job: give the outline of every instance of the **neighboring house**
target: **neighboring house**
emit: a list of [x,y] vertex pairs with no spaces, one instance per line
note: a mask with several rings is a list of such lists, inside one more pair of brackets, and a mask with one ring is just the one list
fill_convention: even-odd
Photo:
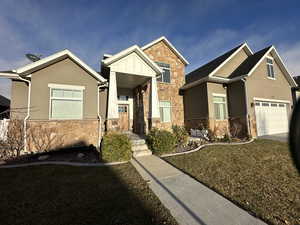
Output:
[[226,132],[227,129],[238,131],[239,135],[249,134],[255,137],[269,134],[282,133],[288,132],[288,127],[289,115],[293,102],[291,92],[291,87],[296,87],[296,83],[289,73],[274,46],[270,46],[255,53],[244,43],[229,51],[201,67],[190,73],[186,77],[186,84],[181,88],[184,98],[185,124],[187,128],[195,128],[204,126],[222,133]]
[[10,107],[10,100],[7,98],[1,95],[0,96],[0,119],[9,118],[9,113],[8,111]]
[[[12,79],[11,102],[11,107],[15,109],[11,114],[11,118],[24,120],[26,127],[39,128],[43,130],[47,128],[53,128],[52,133],[46,138],[50,139],[55,136],[63,136],[63,146],[88,145],[99,146],[102,134],[104,130],[132,131],[138,133],[143,134],[153,127],[171,129],[172,124],[184,125],[183,104],[183,97],[179,95],[179,89],[184,83],[184,70],[188,62],[164,36],[142,47],[135,45],[114,55],[105,55],[101,63],[101,73],[96,72],[67,49],[15,70],[0,72],[0,76]],[[29,134],[25,134],[27,142],[30,142]],[[37,132],[37,128],[32,130]]]
[[293,87],[292,89],[292,93],[294,104],[296,103],[297,99],[299,99],[300,97],[300,76],[295,76],[297,77],[293,77],[296,83],[297,83],[297,87]]

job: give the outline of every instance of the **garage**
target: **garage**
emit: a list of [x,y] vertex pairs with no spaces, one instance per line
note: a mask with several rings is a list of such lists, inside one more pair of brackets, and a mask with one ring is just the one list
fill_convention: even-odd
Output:
[[258,136],[274,134],[283,133],[287,133],[289,125],[288,124],[288,114],[287,110],[288,104],[283,102],[257,101],[255,101],[255,112],[256,118],[257,134]]

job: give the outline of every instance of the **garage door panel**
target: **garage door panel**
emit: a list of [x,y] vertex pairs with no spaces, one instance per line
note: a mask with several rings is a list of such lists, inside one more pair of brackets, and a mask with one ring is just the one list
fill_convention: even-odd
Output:
[[256,102],[255,107],[256,123],[258,136],[266,135],[270,134],[283,133],[288,132],[288,123],[287,108],[287,104],[274,102]]

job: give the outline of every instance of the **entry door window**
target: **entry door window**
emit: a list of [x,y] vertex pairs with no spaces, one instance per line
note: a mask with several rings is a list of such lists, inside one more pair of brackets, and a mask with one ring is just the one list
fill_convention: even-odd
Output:
[[83,115],[83,90],[62,89],[58,88],[51,88],[50,91],[50,118],[53,119],[82,119]]

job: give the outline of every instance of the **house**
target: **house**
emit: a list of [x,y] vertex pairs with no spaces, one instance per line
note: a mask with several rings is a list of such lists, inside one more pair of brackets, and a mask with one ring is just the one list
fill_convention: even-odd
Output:
[[10,107],[10,100],[7,98],[1,95],[0,96],[0,119],[9,118],[9,114],[8,111]]
[[221,135],[229,131],[237,136],[246,135],[250,135],[254,137],[264,135],[288,132],[289,114],[291,110],[293,103],[291,91],[291,87],[296,87],[296,83],[291,76],[274,46],[270,46],[254,53],[245,42],[186,75],[186,84],[181,88],[184,98],[184,107],[185,123],[187,128],[193,128],[206,127],[214,130]]
[[295,104],[298,98],[299,100],[300,96],[300,76],[295,76],[297,77],[293,77],[296,83],[297,83],[297,87],[293,87],[292,90],[293,101],[294,103]]
[[[68,50],[61,51],[20,68],[10,71],[0,72],[0,76],[12,79],[11,102],[11,107],[19,110],[13,110],[10,118],[24,120],[26,148],[34,149],[33,140],[40,136],[46,136],[46,140],[52,140],[56,137],[60,140],[55,148],[74,146],[86,146],[93,145],[99,147],[101,138],[105,130],[109,131],[116,130],[126,132],[130,131],[141,134],[147,133],[152,127],[171,129],[172,124],[184,125],[183,104],[183,97],[179,95],[179,88],[184,85],[185,66],[189,63],[164,36],[142,47],[135,45],[113,55],[105,54],[101,63],[101,73],[97,72]],[[52,130],[47,134],[46,129]]]

